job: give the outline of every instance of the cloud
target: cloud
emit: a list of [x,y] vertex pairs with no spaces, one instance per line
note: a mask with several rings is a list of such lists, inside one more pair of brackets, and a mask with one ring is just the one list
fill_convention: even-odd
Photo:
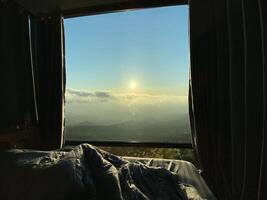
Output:
[[156,95],[140,93],[117,93],[106,91],[100,91],[90,92],[85,90],[67,89],[65,95],[67,104],[68,103],[85,103],[89,104],[96,103],[110,102],[122,104],[136,104],[149,105],[174,103],[177,104],[186,104],[187,100],[187,96],[169,95]]
[[101,91],[99,92],[100,91],[94,93],[96,97],[101,98],[112,98],[112,96],[110,92],[105,92]]
[[113,97],[112,93],[103,91],[90,92],[85,90],[67,89],[65,94],[66,102],[69,103],[86,103],[99,102],[103,102],[108,101],[108,100],[113,98]]
[[84,91],[72,89],[67,89],[66,93],[70,94],[68,95],[73,95],[83,97],[88,97],[93,96],[93,94],[87,91]]

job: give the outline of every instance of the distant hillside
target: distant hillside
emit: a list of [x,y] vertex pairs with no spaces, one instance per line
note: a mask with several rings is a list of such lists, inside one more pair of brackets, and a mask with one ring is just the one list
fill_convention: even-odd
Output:
[[177,120],[167,121],[162,122],[160,121],[145,121],[140,120],[136,121],[128,121],[120,123],[109,125],[94,125],[89,122],[83,122],[76,125],[70,126],[66,126],[66,140],[82,140],[86,141],[90,140],[92,141],[107,140],[120,141],[118,140],[129,141],[155,142],[188,142],[190,135],[190,130],[188,122],[185,120],[179,120],[177,123]]

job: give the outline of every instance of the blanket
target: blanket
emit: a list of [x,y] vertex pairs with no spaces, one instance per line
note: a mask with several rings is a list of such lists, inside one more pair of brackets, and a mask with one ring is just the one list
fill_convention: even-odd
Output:
[[183,183],[175,173],[171,172],[164,168],[156,167],[150,167],[138,161],[132,162],[97,148],[88,144],[83,144],[70,149],[64,149],[52,151],[18,150],[19,149],[5,151],[0,153],[0,199],[7,200],[80,200],[78,199],[95,200],[97,199],[104,200],[198,200],[202,199],[194,187]]

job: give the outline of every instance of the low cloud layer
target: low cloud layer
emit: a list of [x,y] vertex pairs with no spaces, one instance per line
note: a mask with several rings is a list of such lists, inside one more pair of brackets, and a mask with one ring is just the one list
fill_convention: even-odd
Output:
[[66,95],[71,95],[83,97],[88,97],[93,96],[93,94],[89,92],[85,91],[71,89],[67,89],[66,93],[68,94]]
[[187,101],[187,97],[185,96],[171,95],[155,95],[139,93],[116,93],[105,91],[100,91],[90,92],[85,90],[67,89],[65,95],[67,104],[68,103],[80,103],[91,104],[95,103],[112,102],[128,103],[143,104],[152,104],[157,103],[170,102],[180,104],[185,104]]
[[85,90],[67,89],[66,92],[66,116],[68,124],[75,124],[84,121],[88,121],[94,124],[109,124],[132,120],[149,120],[154,119],[160,121],[177,119],[187,113],[187,106],[188,104],[186,96],[170,95],[157,95],[138,93],[118,93],[106,91],[96,91],[90,92]]
[[67,89],[65,94],[66,102],[69,103],[90,103],[99,101],[100,102],[107,101],[107,100],[112,98],[113,97],[111,93],[109,92],[100,91],[92,92],[87,91],[83,90],[69,89]]

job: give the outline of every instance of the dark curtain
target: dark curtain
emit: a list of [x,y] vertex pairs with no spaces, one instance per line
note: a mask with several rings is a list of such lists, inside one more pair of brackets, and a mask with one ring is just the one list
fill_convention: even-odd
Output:
[[33,85],[30,54],[29,35],[28,13],[12,1],[0,1],[0,131],[13,131],[18,128],[21,129],[25,128],[24,125],[26,114],[32,126],[35,120],[35,113],[33,89]]
[[63,20],[60,15],[53,15],[53,16],[42,18],[35,18],[31,20],[32,40],[33,57],[34,63],[36,86],[37,107],[41,147],[48,150],[62,147],[63,135],[64,113],[64,102],[65,80],[64,51],[64,39]]
[[267,87],[266,60],[266,4],[265,0],[208,0],[204,1],[192,0],[190,4],[190,32],[191,54],[190,107],[190,114],[194,145],[199,160],[204,171],[203,175],[210,187],[218,198],[229,200],[246,199],[251,200],[258,199],[267,199],[267,161],[266,110]]

